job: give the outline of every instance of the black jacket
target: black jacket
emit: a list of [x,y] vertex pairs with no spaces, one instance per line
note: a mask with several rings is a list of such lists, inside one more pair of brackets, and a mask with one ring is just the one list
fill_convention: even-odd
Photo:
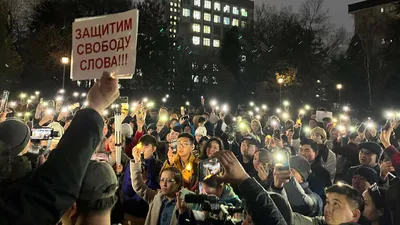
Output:
[[249,178],[239,185],[239,189],[242,194],[243,199],[247,202],[247,205],[250,205],[249,213],[252,217],[253,223],[256,225],[272,224],[277,225],[285,225],[287,224],[281,213],[274,203],[273,201],[267,192],[254,178]]
[[57,224],[63,214],[77,199],[82,181],[92,154],[99,143],[103,128],[103,120],[99,113],[92,109],[84,109],[76,113],[75,117],[68,129],[60,141],[57,147],[49,156],[48,160],[41,166],[36,171],[30,179],[20,181],[6,188],[0,190],[0,224],[4,225],[11,224],[36,224],[40,225],[53,224]]

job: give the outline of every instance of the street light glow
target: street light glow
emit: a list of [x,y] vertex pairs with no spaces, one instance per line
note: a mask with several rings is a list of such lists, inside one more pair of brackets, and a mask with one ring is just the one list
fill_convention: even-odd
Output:
[[86,93],[82,93],[81,96],[82,97],[86,97],[87,94]]
[[40,95],[40,92],[39,91],[35,91],[35,95]]
[[343,88],[342,84],[337,84],[336,87],[339,91],[340,90]]
[[74,92],[73,95],[74,97],[78,97],[79,95],[79,93],[78,92]]
[[281,84],[285,81],[284,80],[283,78],[279,78],[278,81],[279,84]]
[[69,63],[69,58],[67,57],[62,57],[61,59],[61,63],[65,65]]
[[262,104],[262,108],[263,110],[267,110],[267,105],[264,104],[263,106]]

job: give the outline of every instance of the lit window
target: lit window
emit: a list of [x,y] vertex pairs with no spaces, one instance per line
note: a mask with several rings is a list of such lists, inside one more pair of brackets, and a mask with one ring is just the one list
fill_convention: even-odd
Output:
[[200,45],[200,37],[196,36],[193,36],[192,41],[194,45]]
[[170,15],[170,19],[173,19],[173,17],[174,16]]
[[246,26],[246,21],[241,21],[241,27],[245,28]]
[[224,17],[224,25],[230,25],[230,18],[226,17]]
[[232,26],[239,26],[239,20],[237,19],[233,19],[232,22]]
[[214,39],[213,42],[213,47],[220,47],[220,40],[218,40]]
[[174,3],[174,6],[177,7],[177,3]]
[[177,20],[177,16],[174,16],[174,19]]
[[172,2],[170,2],[170,5],[173,6],[175,4]]
[[183,8],[182,16],[183,15],[185,17],[190,17],[190,9]]
[[174,12],[177,12],[177,9],[175,7]]
[[211,14],[209,13],[204,13],[204,20],[207,21],[211,21]]
[[239,11],[238,7],[233,7],[232,12],[234,13],[232,14],[239,15]]
[[203,45],[206,46],[210,46],[210,39],[208,38],[204,38],[203,41]]
[[194,5],[200,7],[201,5],[201,0],[194,0]]
[[193,11],[193,18],[199,20],[201,19],[201,12],[199,11]]
[[242,8],[241,10],[241,14],[243,17],[247,17],[248,16],[247,11],[247,10]]
[[381,7],[381,13],[384,13],[384,9],[385,8]]
[[220,11],[221,10],[221,6],[219,2],[215,2],[214,5],[214,10],[216,11]]
[[220,16],[216,15],[214,15],[214,23],[220,23]]
[[204,3],[204,8],[209,9],[211,9],[211,1],[207,0],[205,0]]
[[171,6],[170,11],[173,12],[173,8]]
[[199,24],[193,24],[192,28],[193,30],[193,32],[200,32],[201,28],[201,25]]
[[210,34],[211,31],[211,27],[206,25],[204,25],[204,33],[206,34]]
[[225,5],[224,8],[223,12],[226,13],[230,13],[230,6],[229,5]]
[[173,32],[176,33],[176,29],[174,29]]

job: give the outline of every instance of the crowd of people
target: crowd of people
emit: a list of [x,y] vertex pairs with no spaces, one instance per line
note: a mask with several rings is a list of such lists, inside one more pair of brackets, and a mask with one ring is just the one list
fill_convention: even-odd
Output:
[[[88,92],[86,106],[67,111],[47,113],[42,103],[38,103],[33,122],[28,124],[20,119],[7,116],[7,110],[0,114],[0,224],[116,224],[145,225],[222,224],[263,225],[267,224],[326,225],[352,224],[391,225],[400,224],[400,188],[397,176],[400,172],[400,162],[398,122],[396,117],[390,119],[380,128],[370,120],[368,125],[347,119],[337,122],[326,116],[321,122],[316,120],[315,109],[299,113],[295,120],[272,115],[264,111],[256,118],[247,111],[237,111],[235,115],[223,110],[218,111],[215,105],[207,106],[203,97],[200,106],[176,111],[163,107],[156,109],[139,102],[130,110],[121,110],[121,125],[112,114],[105,116],[103,111],[110,107],[119,96],[118,82],[106,73]],[[44,134],[50,128],[52,134]]]

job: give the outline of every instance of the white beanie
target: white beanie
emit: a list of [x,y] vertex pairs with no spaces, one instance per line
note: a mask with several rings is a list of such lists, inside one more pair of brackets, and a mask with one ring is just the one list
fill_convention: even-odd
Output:
[[195,135],[198,135],[207,136],[207,131],[205,127],[198,127],[195,132]]
[[122,136],[127,137],[125,138],[129,138],[132,137],[133,133],[133,129],[132,128],[128,123],[123,123],[125,124],[121,124],[121,132]]

